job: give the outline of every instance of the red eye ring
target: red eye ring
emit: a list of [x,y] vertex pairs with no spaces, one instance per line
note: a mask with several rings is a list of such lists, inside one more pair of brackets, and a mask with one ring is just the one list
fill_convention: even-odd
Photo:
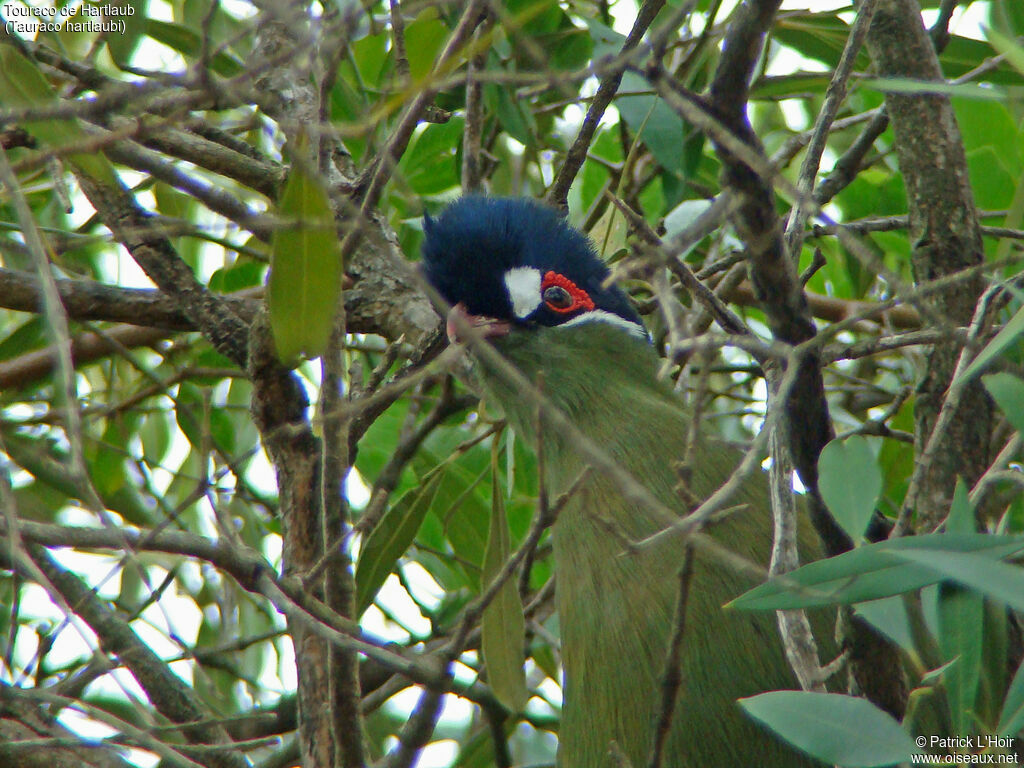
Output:
[[[561,314],[567,314],[582,309],[590,312],[596,306],[585,290],[578,287],[575,283],[564,276],[553,271],[549,271],[544,275],[541,285],[541,294],[545,299],[545,305],[551,310]],[[561,289],[556,291],[551,291],[551,301],[546,297],[550,288]]]

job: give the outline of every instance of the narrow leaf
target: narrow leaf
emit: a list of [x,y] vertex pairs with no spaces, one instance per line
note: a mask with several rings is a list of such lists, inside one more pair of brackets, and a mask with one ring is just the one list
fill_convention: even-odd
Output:
[[958,478],[946,523],[945,529],[948,533],[959,534],[971,534],[977,531],[973,508],[970,503],[968,489],[962,478]]
[[[191,59],[197,58],[202,50],[202,38],[197,31],[186,26],[147,17],[145,21],[145,31],[148,36]],[[215,73],[227,77],[232,77],[244,71],[245,67],[237,58],[223,50],[217,50],[210,59],[210,67]]]
[[113,21],[124,25],[122,29],[106,36],[105,41],[112,58],[120,67],[126,67],[130,65],[132,56],[137,48],[145,29],[148,10],[148,0],[115,0],[108,5],[117,10],[111,14]]
[[1016,736],[1024,727],[1024,662],[1018,668],[1005,697],[997,729],[998,734],[1004,736]]
[[650,93],[650,84],[634,73],[628,71],[624,76],[615,104],[626,123],[636,132],[659,164],[668,171],[675,174],[682,173],[686,133],[686,124],[663,100]]
[[942,580],[943,575],[922,563],[903,561],[893,555],[903,552],[929,551],[931,557],[941,559],[962,552],[976,552],[978,559],[992,561],[1012,555],[1024,549],[1024,537],[999,536],[983,534],[931,534],[896,539],[863,546],[839,556],[810,563],[782,577],[774,578],[736,598],[728,605],[745,610],[779,610],[816,607],[833,604],[848,604],[888,597],[917,589]]
[[927,80],[919,80],[908,78],[894,77],[890,78],[872,78],[861,81],[864,87],[873,88],[884,93],[917,94],[943,94],[955,97],[988,101],[1004,101],[1008,99],[1011,89],[994,86],[984,86],[973,83],[950,83]]
[[398,559],[411,545],[427,512],[431,506],[444,472],[436,472],[419,486],[409,490],[390,507],[366,539],[361,549],[355,575],[357,615],[361,615],[369,607],[379,590],[393,570]]
[[[688,228],[711,207],[712,203],[706,200],[683,200],[665,216],[663,224],[665,231],[666,240],[674,237]],[[694,242],[678,255],[678,259],[685,259],[698,243]]]
[[[528,699],[523,664],[523,655],[525,639],[525,623],[522,605],[515,579],[508,578],[483,612],[481,627],[482,654],[487,668],[488,680],[496,698],[509,710],[515,712],[523,708]],[[485,552],[481,584],[487,590],[510,557],[510,539],[495,457],[492,479],[492,505],[489,535]]]
[[283,221],[275,231],[272,241],[271,269],[268,281],[268,301],[272,331],[279,359],[288,365],[303,355],[315,357],[323,353],[329,340],[341,288],[341,253],[328,196],[318,177],[301,162],[295,162],[290,172],[278,206]]
[[965,379],[970,379],[986,367],[993,359],[997,357],[1008,347],[1019,339],[1024,333],[1024,305],[1014,315],[981,351],[963,372],[960,378]]
[[1022,74],[1024,74],[1024,47],[1017,43],[1012,37],[1005,35],[994,29],[989,28],[985,28],[985,34],[994,49],[1003,55],[1007,61]]
[[1020,434],[1024,436],[1024,380],[1010,373],[998,373],[982,377],[982,382],[1010,423]]
[[837,521],[856,543],[860,541],[871,519],[882,490],[883,478],[867,438],[857,435],[843,440],[833,440],[824,447],[818,460],[820,490],[829,509]]
[[905,604],[903,598],[898,595],[893,597],[859,603],[855,606],[854,611],[857,616],[869,622],[873,627],[891,640],[907,653],[916,654],[916,648]]
[[942,583],[939,592],[939,643],[944,663],[956,660],[944,673],[945,688],[949,703],[954,735],[969,735],[973,730],[975,704],[981,675],[984,617],[984,602],[982,597],[976,593],[953,584]]
[[[35,64],[8,45],[0,46],[0,104],[8,108],[15,107],[26,108],[51,106],[58,103],[57,94]],[[22,125],[32,136],[51,149],[70,147],[84,142],[88,138],[76,119],[51,119],[49,120],[25,121]],[[113,168],[104,156],[98,152],[69,154],[66,159],[77,169],[97,181],[112,186],[118,183]]]
[[955,581],[997,601],[1001,602],[1018,611],[1024,611],[1024,568],[993,559],[981,553],[965,552],[956,553],[934,549],[893,552],[894,556],[931,569],[941,578]]
[[865,699],[846,695],[796,691],[773,691],[738,701],[746,713],[799,750],[828,764],[854,768],[870,768],[894,765],[908,760],[917,750],[911,738],[892,717]]

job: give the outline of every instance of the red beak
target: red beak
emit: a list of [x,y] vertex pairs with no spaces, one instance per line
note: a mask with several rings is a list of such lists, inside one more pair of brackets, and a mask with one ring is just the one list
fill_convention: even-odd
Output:
[[447,335],[451,343],[459,344],[473,337],[485,339],[507,335],[511,329],[511,323],[490,317],[473,315],[469,313],[464,303],[461,302],[452,307],[447,317],[446,328]]

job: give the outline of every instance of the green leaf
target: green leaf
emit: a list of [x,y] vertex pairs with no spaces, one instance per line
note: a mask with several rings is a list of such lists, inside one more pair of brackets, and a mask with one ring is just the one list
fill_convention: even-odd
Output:
[[976,205],[981,208],[992,209],[1002,209],[1011,207],[1016,187],[1018,171],[1008,171],[1008,166],[1019,165],[1014,152],[992,146],[985,146],[967,152],[968,172],[971,179]]
[[1006,372],[984,376],[982,380],[985,387],[1007,419],[1017,432],[1024,436],[1024,380],[1012,374]]
[[0,340],[0,361],[4,361],[43,347],[50,342],[46,331],[42,316],[33,316],[24,322],[16,326],[11,326],[5,331],[7,335]]
[[107,424],[99,441],[90,452],[89,472],[98,493],[102,496],[113,494],[127,482],[127,478],[124,465],[127,454],[124,446],[127,429],[118,424],[115,420],[111,419]]
[[881,493],[883,479],[873,452],[867,438],[857,435],[842,440],[832,440],[822,451],[818,462],[820,490],[826,503],[836,520],[855,542],[859,542],[871,519]]
[[[38,108],[58,104],[57,95],[34,63],[24,57],[11,46],[3,44],[0,48],[0,107]],[[75,119],[50,119],[37,121],[25,121],[22,125],[31,135],[50,148],[55,149],[82,144],[88,137]],[[67,158],[78,170],[100,183],[114,187],[119,183],[113,168],[104,155],[97,152],[69,154]]]
[[459,753],[455,761],[449,765],[453,768],[491,768],[494,764],[494,743],[489,729],[479,729],[469,734],[459,746]]
[[1001,602],[1018,611],[1024,611],[1024,568],[999,561],[980,553],[970,552],[953,552],[937,549],[924,549],[920,550],[892,552],[895,556],[930,569],[942,579],[950,579],[997,601]]
[[[352,55],[352,62],[358,69],[358,74],[364,84],[373,87],[379,86],[387,59],[389,38],[387,34],[382,33],[374,35],[368,35],[350,44]],[[366,93],[360,95],[365,99]]]
[[507,11],[516,21],[523,31],[533,35],[539,35],[554,32],[559,26],[564,15],[557,0],[506,0],[504,4]]
[[829,764],[853,768],[868,768],[893,765],[906,761],[917,751],[911,738],[892,717],[865,699],[846,695],[796,691],[773,691],[738,701],[748,715],[803,752]]
[[399,169],[404,175],[406,181],[418,195],[434,195],[459,185],[459,170],[456,155],[456,150],[462,138],[463,122],[462,118],[454,118],[443,124],[429,124],[420,132],[415,141],[403,156],[399,164]]
[[634,131],[639,133],[639,137],[662,167],[675,174],[680,174],[683,168],[686,131],[684,121],[661,99],[652,93],[650,84],[638,75],[628,72],[624,76],[615,104],[626,123]]
[[[146,35],[182,54],[188,59],[193,60],[197,59],[202,49],[202,39],[198,32],[183,25],[147,18],[145,26]],[[235,57],[223,51],[218,51],[211,57],[210,68],[216,73],[225,77],[232,77],[244,71],[244,65]]]
[[[673,174],[678,175],[683,171],[686,148],[686,127],[683,120],[666,104],[652,92],[650,84],[640,76],[632,72],[625,72],[614,105],[630,129],[639,134],[640,139],[663,168]],[[609,55],[618,55],[625,40],[624,36],[594,19],[586,18],[586,22],[594,45],[592,58],[596,60]]]
[[[788,18],[780,18],[773,30],[773,38],[803,55],[826,64],[830,69],[836,66],[848,39],[850,31],[850,26],[834,13],[804,14]],[[870,62],[865,51],[860,51],[857,57],[856,69],[864,70]]]
[[563,22],[561,27],[554,33],[545,36],[542,42],[546,50],[551,50],[551,64],[554,69],[569,70],[574,70],[586,65],[592,53],[594,45],[592,39],[586,30],[575,26],[563,11]]
[[943,94],[956,97],[986,101],[1006,101],[1010,94],[1019,89],[971,83],[951,83],[935,81],[918,80],[910,78],[889,77],[887,78],[872,78],[863,80],[861,85],[886,93],[911,94]]
[[[773,29],[773,39],[797,51],[807,57],[824,63],[830,70],[835,68],[849,37],[850,27],[833,12],[818,14],[802,14],[787,18],[780,18]],[[940,57],[941,68],[946,78],[955,79],[977,67],[978,63],[990,57],[991,50],[986,42],[952,34]],[[1019,76],[1010,65],[1002,65],[986,73],[986,80],[997,83],[1019,83]],[[858,53],[855,66],[858,71],[868,70],[870,62],[867,52],[863,50]]]
[[143,420],[138,433],[142,447],[142,459],[150,466],[158,466],[167,454],[171,446],[172,441],[171,434],[171,428],[165,412],[148,413]]
[[258,261],[240,260],[235,263],[217,270],[211,275],[208,286],[211,291],[222,293],[230,293],[253,287],[261,284],[265,278],[266,264]]
[[973,509],[970,503],[967,487],[962,478],[958,478],[945,528],[946,532],[956,534],[971,534],[977,531]]
[[[667,240],[674,237],[688,228],[703,214],[712,206],[711,201],[702,199],[683,200],[665,216],[663,224],[665,232],[663,237]],[[693,243],[687,249],[680,253],[677,258],[684,259],[696,248],[699,243]]]
[[277,207],[283,221],[274,232],[271,251],[271,268],[268,280],[268,301],[271,325],[278,357],[288,365],[301,356],[316,357],[323,353],[329,341],[341,289],[341,254],[333,216],[327,193],[318,176],[310,171],[304,162],[294,162]]
[[[69,471],[65,471],[70,461],[65,451],[51,440],[39,438],[29,438],[13,433],[4,434],[4,451],[13,462],[37,479],[37,484],[51,488],[68,498],[80,498],[81,492]],[[134,485],[126,485],[110,496],[102,499],[110,510],[116,512],[132,525],[144,526],[154,524],[153,514],[148,505]],[[55,505],[51,510],[56,511],[61,505]]]
[[987,345],[979,353],[963,373],[960,378],[968,380],[985,368],[989,363],[1024,334],[1024,306],[1022,306]]
[[984,616],[984,600],[976,593],[948,583],[942,583],[939,592],[939,644],[944,662],[957,661],[947,668],[943,677],[952,720],[953,735],[968,735],[973,732],[975,703],[981,676]]
[[859,603],[854,608],[855,614],[868,622],[875,628],[895,643],[905,652],[911,654],[917,653],[904,601],[901,595],[877,600]]
[[[515,578],[508,578],[484,610],[481,621],[481,647],[490,685],[498,701],[512,712],[519,712],[525,705],[528,697],[523,666],[523,655],[525,644],[525,622],[522,605]],[[502,491],[497,465],[497,452],[492,469],[492,502],[489,535],[484,557],[481,584],[488,589],[509,558],[511,549]]]
[[429,7],[418,15],[415,20],[406,25],[405,32],[407,56],[412,82],[419,82],[432,71],[444,43],[448,36],[448,29],[439,18],[437,8]]
[[[993,150],[1006,172],[1015,177],[1019,175],[1020,167],[1017,145],[1017,125],[1006,104],[1000,102],[971,100],[963,102],[954,98],[953,103],[965,150],[969,153],[982,148],[989,148]],[[975,177],[975,187],[983,186],[987,180],[982,177]]]
[[[1024,549],[1024,537],[981,534],[954,534],[944,533],[894,539],[863,546],[835,557],[810,563],[782,577],[774,578],[736,598],[728,605],[745,610],[779,610],[817,607],[834,604],[849,604],[887,597],[917,589],[942,580],[943,576],[924,564],[905,562],[895,556],[900,553],[927,550],[934,556],[945,558],[961,552],[976,552],[975,557],[991,561],[1010,556]],[[934,555],[935,551],[942,551],[944,555]]]
[[480,586],[480,572],[486,548],[489,526],[488,504],[481,494],[480,486],[489,475],[490,469],[484,469],[473,478],[465,474],[466,467],[460,461],[451,467],[439,493],[434,512],[443,523],[445,535],[457,557],[467,569],[467,575],[475,586]]
[[180,383],[175,401],[175,413],[177,424],[191,445],[198,450],[205,450],[209,447],[205,443],[204,436],[207,430],[207,422],[205,414],[207,406],[202,390],[189,381]]
[[39,31],[35,42],[48,44],[57,50],[61,50],[67,58],[81,60],[86,58],[95,40],[95,34],[89,31],[96,22],[100,20],[95,6],[84,3],[73,8],[69,7],[71,3],[53,3],[54,7],[64,6],[61,10],[63,23],[54,31]]
[[513,98],[507,89],[489,85],[485,89],[485,98],[489,109],[495,113],[499,123],[506,133],[514,139],[525,146],[535,145],[533,113],[526,109]]
[[550,679],[556,681],[560,680],[560,668],[558,662],[551,644],[547,642],[536,642],[531,651],[531,656],[534,662],[541,671]]
[[998,52],[1001,53],[1010,64],[1021,73],[1024,74],[1024,47],[1022,47],[1012,38],[999,32],[994,29],[985,29],[986,35],[993,48]]
[[629,227],[622,212],[615,205],[608,205],[602,215],[588,234],[602,258],[606,261],[626,247],[626,243]]
[[[851,218],[861,218],[882,213],[889,215],[897,215],[907,209],[907,201],[902,178],[875,168],[869,168],[861,172],[837,198],[845,215]],[[848,265],[855,263],[863,270],[858,260],[847,253],[845,260]],[[864,279],[869,287],[876,277],[873,273],[869,278]]]
[[1016,736],[1024,726],[1024,663],[1021,663],[1010,685],[1004,700],[997,729],[997,733],[1004,736]]
[[239,426],[233,422],[231,414],[225,409],[221,407],[211,407],[209,415],[209,429],[214,445],[227,456],[234,456],[237,449],[237,437],[240,431]]
[[618,55],[627,37],[616,31],[594,18],[586,17],[584,20],[588,27],[589,33],[594,43],[593,56],[596,59]]
[[996,27],[1008,35],[1019,35],[1024,34],[1024,5],[1017,0],[992,0],[989,4],[989,16],[991,25]]
[[438,470],[422,484],[408,491],[388,509],[366,539],[361,549],[355,575],[357,615],[361,615],[372,603],[377,593],[395,567],[397,561],[413,542],[423,520],[434,499],[444,473]]
[[[940,62],[944,76],[949,79],[955,79],[976,69],[979,63],[991,57],[992,47],[989,42],[953,34],[940,57]],[[986,73],[984,78],[987,82],[1020,86],[1020,73],[1012,63],[1005,61]],[[1019,0],[1010,1],[1019,4]]]
[[105,41],[112,58],[120,66],[124,67],[130,65],[132,56],[137,48],[145,29],[148,9],[148,0],[112,0],[104,4],[115,10],[108,17],[110,23],[123,23],[125,28],[106,35]]
[[153,194],[158,211],[165,216],[185,220],[190,220],[199,206],[194,198],[181,192],[167,184],[158,181],[153,184]]
[[991,731],[993,724],[998,722],[1004,696],[1006,693],[1012,667],[1008,663],[1011,646],[1009,613],[1001,604],[985,600],[983,606],[982,655],[979,685],[974,719],[975,725],[980,722],[985,724],[986,728]]

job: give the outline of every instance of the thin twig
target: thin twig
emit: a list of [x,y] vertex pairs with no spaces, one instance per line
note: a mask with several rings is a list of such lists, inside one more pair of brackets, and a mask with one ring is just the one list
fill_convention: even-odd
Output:
[[985,328],[985,320],[989,304],[1003,289],[1003,285],[992,285],[984,292],[978,301],[968,330],[966,343],[959,356],[937,418],[922,451],[917,456],[906,494],[891,534],[893,538],[905,535],[910,531],[911,518],[915,510],[919,494],[940,443],[956,417],[961,397],[971,381],[962,375],[976,353],[976,346]]
[[[546,200],[556,208],[565,209],[568,192],[591,147],[594,135],[605,111],[618,91],[628,59],[626,55],[636,48],[652,22],[665,4],[664,0],[645,0],[639,11],[631,29],[622,46],[619,59],[620,65],[604,73],[578,133],[563,162],[558,175],[547,192]],[[682,17],[682,9],[688,14],[694,0],[688,0],[678,14]]]
[[734,314],[715,294],[696,278],[692,271],[681,259],[675,257],[647,224],[643,217],[615,195],[607,193],[609,199],[627,218],[630,223],[650,246],[657,249],[654,253],[662,255],[660,259],[680,280],[683,285],[697,301],[701,303],[727,333],[742,335],[751,335],[750,331],[739,317]]
[[[808,196],[814,188],[814,182],[826,144],[830,128],[846,95],[848,79],[852,73],[855,60],[863,44],[874,13],[876,0],[863,0],[857,10],[857,16],[846,42],[838,64],[827,88],[824,101],[813,126],[812,133],[798,177],[796,188]],[[797,206],[792,210],[786,230],[787,248],[792,259],[797,259],[800,253],[807,216],[801,206]]]
[[400,0],[389,0],[390,15],[394,53],[394,66],[399,85],[403,90],[411,85],[411,72],[405,44],[405,25]]
[[[422,85],[419,91],[408,103],[385,146],[358,182],[361,218],[367,220],[380,199],[384,186],[391,176],[395,164],[404,152],[424,111],[439,89],[439,83],[431,82]],[[456,60],[466,41],[481,20],[485,0],[470,0],[434,66],[434,71],[438,77],[446,73],[455,66]],[[362,237],[362,227],[356,227],[351,230],[342,243],[343,260],[353,252]]]
[[660,696],[656,710],[654,734],[647,764],[648,768],[661,768],[665,757],[665,748],[680,690],[684,683],[681,665],[682,652],[686,629],[687,606],[694,569],[694,553],[691,545],[685,544],[682,551],[682,565],[679,576],[679,587],[673,615],[673,628],[669,640],[660,682]]
[[[1002,468],[1008,464],[1010,460],[1018,454],[1024,441],[1019,432],[1015,432],[971,490],[969,494],[969,500],[973,508],[978,509],[984,500],[989,488],[998,481],[1005,478]],[[1016,470],[1013,474],[1020,478],[1022,474]]]
[[[486,67],[487,51],[482,46],[469,60],[466,73],[465,116],[463,136],[461,180],[463,194],[472,194],[480,191],[483,179],[482,137],[484,121],[483,84],[478,76]],[[477,43],[489,30],[492,22],[488,17],[473,34]]]

